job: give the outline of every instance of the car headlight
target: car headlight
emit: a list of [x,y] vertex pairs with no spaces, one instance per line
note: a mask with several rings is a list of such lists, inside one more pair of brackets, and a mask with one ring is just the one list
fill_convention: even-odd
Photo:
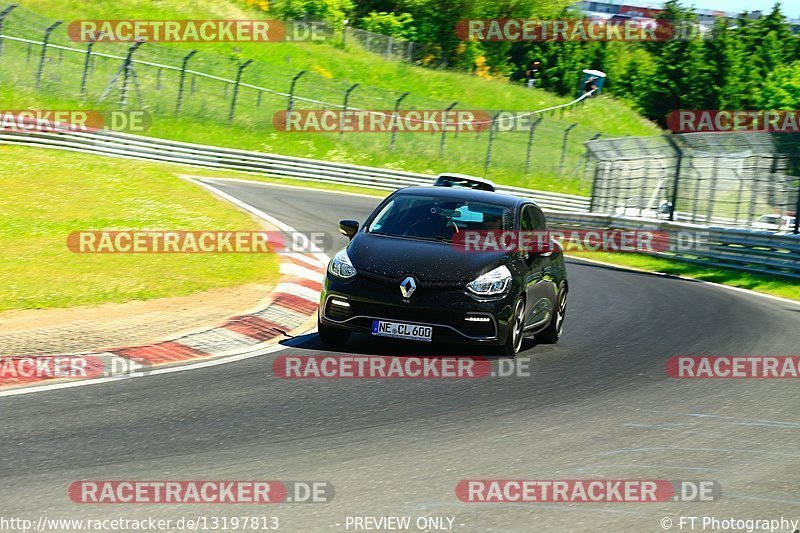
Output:
[[511,271],[504,265],[500,266],[484,274],[471,282],[467,284],[467,288],[473,293],[480,296],[494,296],[506,293],[509,289],[512,279]]
[[329,265],[328,271],[333,275],[345,279],[350,278],[356,275],[356,271],[349,257],[346,252],[345,248],[336,254]]

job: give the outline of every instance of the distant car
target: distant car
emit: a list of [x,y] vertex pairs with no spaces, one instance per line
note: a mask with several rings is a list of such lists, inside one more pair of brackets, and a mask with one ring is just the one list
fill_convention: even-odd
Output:
[[616,206],[614,213],[617,216],[621,216],[668,219],[671,211],[671,206],[670,202],[663,200],[656,208],[651,205],[646,207],[642,207],[648,204],[648,201],[644,201],[634,198],[628,198],[624,204]]
[[482,178],[461,174],[440,174],[434,183],[434,186],[449,187],[459,187],[494,192],[496,189],[495,185],[490,181]]
[[774,232],[793,232],[796,222],[795,217],[787,215],[770,214],[760,216],[758,219],[751,224],[751,228]]
[[337,253],[329,264],[322,288],[318,316],[318,334],[324,344],[343,344],[352,332],[424,342],[438,341],[488,345],[511,357],[520,351],[524,337],[535,336],[538,342],[555,343],[562,335],[568,290],[565,262],[561,248],[554,241],[542,252],[505,249],[468,253],[454,245],[460,231],[547,232],[546,221],[540,208],[532,201],[505,194],[459,188],[415,187],[398,190],[383,201],[368,218],[362,228],[355,220],[341,220],[340,231],[351,239],[349,245]]

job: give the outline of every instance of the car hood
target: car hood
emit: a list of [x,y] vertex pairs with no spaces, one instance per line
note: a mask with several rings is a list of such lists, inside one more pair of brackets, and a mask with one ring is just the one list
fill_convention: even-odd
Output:
[[364,233],[358,233],[347,249],[348,255],[356,269],[391,278],[396,278],[413,274],[421,281],[435,282],[454,281],[471,281],[480,275],[505,262],[507,252],[502,251],[484,252],[467,251],[452,244]]

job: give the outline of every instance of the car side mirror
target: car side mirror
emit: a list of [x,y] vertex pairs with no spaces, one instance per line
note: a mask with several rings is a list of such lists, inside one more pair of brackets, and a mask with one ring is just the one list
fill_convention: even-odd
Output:
[[341,220],[339,223],[339,230],[341,234],[347,237],[351,240],[355,236],[359,229],[359,222],[354,220]]

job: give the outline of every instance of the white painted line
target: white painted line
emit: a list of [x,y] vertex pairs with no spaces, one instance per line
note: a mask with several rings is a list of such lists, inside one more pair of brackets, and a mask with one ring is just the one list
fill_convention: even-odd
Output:
[[[264,355],[285,349],[287,345],[276,344],[264,348],[231,356],[184,365],[152,370],[147,373],[146,377],[193,370],[231,363]],[[15,396],[78,387],[102,384],[134,378],[130,376],[121,376],[86,380],[80,381],[56,383],[49,385],[34,386],[29,388],[0,391],[0,397]]]
[[280,274],[292,275],[318,282],[322,282],[325,275],[321,272],[307,269],[298,265],[290,263],[280,263]]
[[[270,223],[285,232],[294,233],[298,233],[295,229],[266,213],[240,200],[229,194],[199,180],[187,177],[186,179],[191,182],[206,189],[215,194],[227,200],[248,212]],[[312,250],[311,254],[323,265],[327,265],[330,259],[323,251],[311,243]]]
[[[286,188],[304,190],[311,190],[354,196],[381,200],[381,196],[388,196],[392,191],[379,190],[384,195],[372,195],[361,193],[331,189],[313,188],[278,183],[274,183],[257,180],[251,180],[239,178],[220,178],[190,175],[179,175],[180,177],[190,179],[201,179],[211,181],[228,181],[252,185],[254,184],[272,187]],[[283,178],[275,177],[271,179],[287,179]],[[268,175],[264,177],[270,178]]]
[[293,283],[280,283],[274,290],[274,294],[282,293],[286,293],[317,303],[320,298],[320,292],[304,286]]
[[738,287],[718,283],[679,275],[651,271],[634,267],[585,258],[581,257],[577,257],[566,254],[564,256],[573,260],[617,268],[625,270],[665,277],[669,277],[696,282],[709,285],[715,287],[738,292],[753,296],[757,296],[773,300],[800,306],[800,301],[789,299]]
[[319,260],[309,255],[298,253],[289,253],[284,255],[293,259],[303,262],[312,266],[316,268],[325,268],[326,265],[320,265]]

